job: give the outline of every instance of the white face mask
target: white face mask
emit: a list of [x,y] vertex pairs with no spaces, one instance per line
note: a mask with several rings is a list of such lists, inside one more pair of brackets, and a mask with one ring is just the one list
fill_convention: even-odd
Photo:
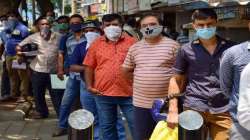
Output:
[[101,35],[100,34],[96,32],[88,32],[84,34],[86,35],[85,36],[87,40],[87,48],[89,48],[90,44],[97,38]]
[[151,38],[159,36],[163,30],[163,26],[157,25],[153,26],[146,27],[141,29],[140,31],[143,35],[145,38]]
[[104,32],[107,38],[112,41],[117,41],[120,37],[122,33],[122,30],[120,26],[114,26],[112,25],[104,28]]

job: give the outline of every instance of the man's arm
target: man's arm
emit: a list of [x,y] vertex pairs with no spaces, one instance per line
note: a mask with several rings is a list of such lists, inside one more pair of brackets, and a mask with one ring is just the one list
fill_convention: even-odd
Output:
[[64,69],[64,56],[66,52],[65,53],[66,48],[66,44],[68,36],[69,35],[65,35],[61,37],[60,38],[58,42],[59,42],[59,47],[57,63],[57,77],[62,80],[64,79],[64,72],[65,74]]
[[2,43],[0,43],[0,60],[4,52],[5,48],[4,49],[4,44]]
[[76,72],[80,73],[84,71],[85,67],[81,65],[77,65],[75,64],[70,66],[70,71],[72,72]]
[[88,91],[92,92],[90,93],[98,94],[102,94],[101,92],[93,87],[94,81],[94,69],[88,66],[85,66],[85,72],[84,70],[85,76],[84,74],[86,86]]
[[122,72],[124,77],[127,79],[131,81],[133,81],[133,74],[134,70],[135,69],[131,68],[122,67]]
[[64,79],[64,54],[60,52],[58,54],[57,69],[57,77],[62,80]]
[[230,50],[229,50],[227,51],[223,54],[223,55],[220,66],[220,73],[219,71],[220,79],[220,83],[221,89],[222,89],[224,94],[228,97],[230,97],[231,91],[232,91],[233,79],[233,67],[232,62],[233,56],[230,52]]
[[132,47],[134,46],[130,47],[128,51],[125,59],[121,69],[122,69],[122,73],[125,78],[131,81],[133,81],[133,74],[135,66],[134,53],[133,54],[134,50],[134,47]]
[[[181,74],[175,74],[170,80],[169,86],[168,89],[168,93],[170,96],[174,94],[178,94],[184,91],[186,83],[186,76]],[[167,120],[168,123],[168,127],[173,128],[175,127],[178,122],[178,102],[177,98],[172,98],[174,99],[169,100],[169,108]]]

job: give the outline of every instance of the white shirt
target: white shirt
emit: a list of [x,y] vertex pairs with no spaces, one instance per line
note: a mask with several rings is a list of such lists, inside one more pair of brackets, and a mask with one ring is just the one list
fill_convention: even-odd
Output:
[[55,33],[52,32],[50,39],[48,41],[43,39],[40,34],[39,32],[38,32],[31,35],[26,38],[20,43],[19,42],[19,46],[23,46],[27,44],[34,43],[36,43],[38,46],[38,54],[32,61],[30,65],[31,69],[37,72],[48,73],[54,73],[56,72],[57,58],[59,46],[59,41],[61,37],[59,34]]
[[250,131],[250,62],[243,70],[241,74],[240,84],[239,89],[239,95],[238,110],[237,117],[240,125],[246,129]]

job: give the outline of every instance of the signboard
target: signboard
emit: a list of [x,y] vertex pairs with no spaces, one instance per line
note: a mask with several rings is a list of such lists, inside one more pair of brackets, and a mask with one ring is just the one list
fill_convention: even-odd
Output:
[[240,17],[240,12],[239,14],[240,10],[239,7],[227,7],[225,8],[221,8],[215,9],[216,12],[218,16],[218,20],[230,19],[238,17]]

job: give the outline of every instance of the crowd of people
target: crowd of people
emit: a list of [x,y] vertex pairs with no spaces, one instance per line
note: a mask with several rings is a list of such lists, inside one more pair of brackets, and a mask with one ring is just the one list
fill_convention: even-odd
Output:
[[[102,21],[94,20],[85,20],[81,15],[75,14],[71,16],[61,16],[56,19],[54,13],[50,11],[38,18],[34,23],[34,28],[31,32],[23,22],[19,14],[14,12],[10,12],[0,18],[4,26],[4,30],[0,34],[0,55],[2,56],[3,68],[1,79],[1,101],[12,100],[18,102],[34,101],[36,110],[32,114],[32,119],[43,119],[49,117],[49,112],[44,94],[48,91],[58,118],[58,129],[51,135],[55,137],[67,134],[69,113],[76,100],[80,100],[81,106],[94,115],[94,140],[127,140],[123,121],[126,120],[133,140],[145,140],[149,139],[157,123],[153,118],[151,110],[153,102],[157,99],[164,99],[170,96],[176,98],[170,99],[169,104],[167,118],[168,127],[175,128],[178,123],[178,113],[182,110],[194,110],[200,113],[204,120],[202,129],[212,140],[247,140],[250,136],[249,93],[250,55],[250,44],[246,42],[237,45],[233,42],[216,35],[217,15],[213,9],[199,9],[194,11],[191,18],[193,27],[196,32],[197,39],[189,41],[188,37],[182,31],[178,37],[172,38],[164,33],[164,27],[158,15],[153,13],[147,13],[138,20],[128,18],[126,23],[120,14],[107,14],[102,17]],[[67,79],[65,89],[56,89],[52,88],[51,74],[56,74],[59,80]],[[193,133],[187,134],[185,139],[193,139]],[[182,101],[182,108],[178,108],[178,102]],[[184,92],[183,98],[177,98]],[[37,52],[29,56],[31,51]],[[138,21],[139,27],[135,26]]]

